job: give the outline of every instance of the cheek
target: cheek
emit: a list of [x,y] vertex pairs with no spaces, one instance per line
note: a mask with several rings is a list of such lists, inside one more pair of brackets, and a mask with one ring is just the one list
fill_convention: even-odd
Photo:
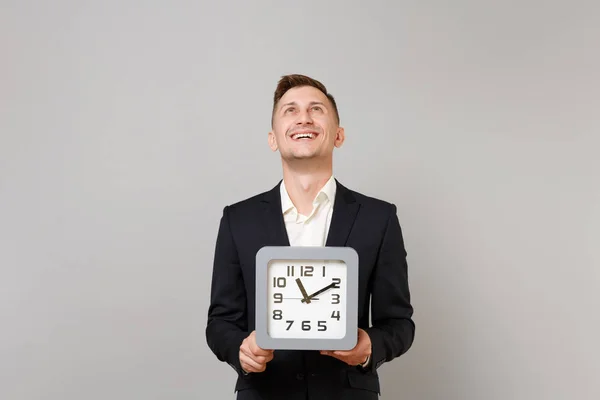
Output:
[[280,129],[282,128],[277,127],[276,129],[275,127],[274,136],[275,140],[279,143],[285,138],[285,130]]
[[328,130],[328,136],[327,140],[332,143],[334,143],[336,140],[337,132],[337,128],[335,127],[329,127]]
[[283,123],[278,123],[275,127],[276,137],[277,135],[278,140],[284,139],[289,129],[289,124],[285,123],[281,122]]

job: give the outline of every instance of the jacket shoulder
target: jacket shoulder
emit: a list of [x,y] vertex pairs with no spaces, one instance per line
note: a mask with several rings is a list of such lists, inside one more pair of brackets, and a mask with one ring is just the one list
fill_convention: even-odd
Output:
[[278,186],[274,186],[276,187],[270,189],[253,195],[234,202],[229,204],[224,207],[224,212],[232,214],[241,215],[245,215],[254,213],[262,206],[265,201],[272,201],[272,199],[276,194],[276,190],[278,190]]
[[368,195],[358,191],[346,188],[346,189],[356,200],[362,207],[368,210],[372,211],[386,214],[395,213],[397,209],[396,205],[391,202],[381,198]]

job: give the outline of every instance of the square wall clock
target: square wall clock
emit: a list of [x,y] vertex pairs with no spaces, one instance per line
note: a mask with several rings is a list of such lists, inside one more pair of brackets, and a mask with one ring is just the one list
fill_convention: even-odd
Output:
[[260,249],[256,255],[256,338],[258,346],[268,349],[307,350],[350,350],[357,344],[358,271],[358,253],[350,247],[268,246]]

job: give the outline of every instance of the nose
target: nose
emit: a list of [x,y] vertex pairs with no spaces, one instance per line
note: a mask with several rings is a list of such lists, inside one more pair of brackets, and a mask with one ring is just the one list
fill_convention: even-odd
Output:
[[305,111],[302,111],[298,113],[298,116],[296,122],[297,125],[312,124],[313,122],[312,118],[309,112]]

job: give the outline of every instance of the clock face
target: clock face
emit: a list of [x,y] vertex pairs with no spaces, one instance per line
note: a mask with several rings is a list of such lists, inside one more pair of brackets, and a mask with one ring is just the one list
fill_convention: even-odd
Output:
[[273,259],[267,263],[267,334],[272,338],[307,338],[340,339],[346,335],[347,288],[348,271],[346,263],[339,260],[304,260],[300,259],[286,260]]

